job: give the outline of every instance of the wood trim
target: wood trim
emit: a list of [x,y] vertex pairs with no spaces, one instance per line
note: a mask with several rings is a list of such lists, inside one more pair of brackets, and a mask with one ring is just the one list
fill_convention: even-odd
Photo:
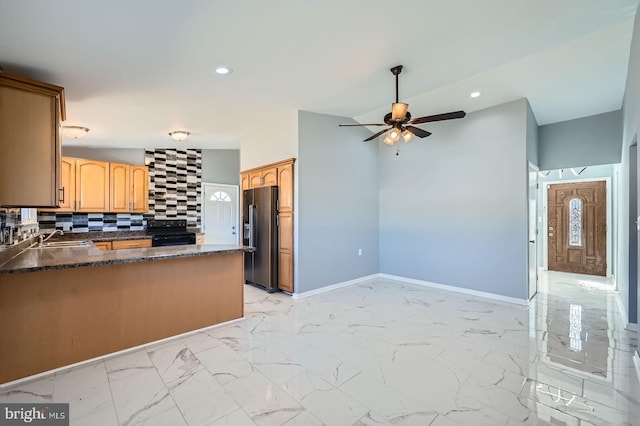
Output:
[[273,163],[267,164],[249,169],[241,171],[241,175],[243,173],[259,171],[263,169],[281,166],[284,165],[291,163],[291,164],[295,163],[296,159],[297,158],[291,158],[284,160]]
[[0,275],[0,322],[2,329],[0,336],[0,384],[56,368],[243,317],[243,252],[135,263],[13,274]]

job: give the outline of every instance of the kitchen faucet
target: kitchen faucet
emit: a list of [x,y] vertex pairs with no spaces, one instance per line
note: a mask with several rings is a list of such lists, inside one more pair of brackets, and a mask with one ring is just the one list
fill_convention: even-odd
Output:
[[45,238],[44,234],[39,235],[39,239],[38,246],[40,247],[47,241],[56,234],[59,233],[60,235],[64,235],[64,231],[60,230],[57,229],[52,232]]

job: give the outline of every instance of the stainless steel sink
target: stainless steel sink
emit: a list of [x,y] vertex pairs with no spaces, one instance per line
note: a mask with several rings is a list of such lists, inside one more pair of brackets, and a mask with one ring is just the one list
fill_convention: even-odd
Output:
[[67,241],[54,241],[46,242],[41,245],[37,245],[30,248],[34,249],[53,248],[65,248],[84,247],[91,246],[93,242],[86,240],[69,240]]

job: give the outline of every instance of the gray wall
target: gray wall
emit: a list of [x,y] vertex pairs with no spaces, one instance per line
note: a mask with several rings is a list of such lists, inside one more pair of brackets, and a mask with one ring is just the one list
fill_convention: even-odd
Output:
[[133,149],[111,148],[97,148],[66,146],[66,145],[62,147],[62,153],[64,156],[75,157],[108,162],[115,162],[139,165],[145,165],[144,155],[145,157],[144,149],[139,148]]
[[[339,128],[338,124],[356,122],[349,118],[299,111],[298,118],[299,143],[297,180],[298,186],[296,215],[298,215],[297,266],[296,293],[303,292],[377,273],[378,269],[378,218],[377,141],[362,143],[372,133],[361,127]],[[358,249],[363,249],[363,255],[358,257]]]
[[416,139],[401,149],[397,157],[394,149],[381,144],[379,149],[380,249],[380,272],[522,299],[527,299],[527,149],[527,101],[523,99],[466,115],[465,119],[431,124],[425,127],[434,134],[425,140]]
[[526,142],[527,156],[527,160],[531,162],[535,165],[539,165],[539,157],[538,153],[539,149],[539,127],[537,121],[528,101],[528,99],[526,103],[527,109],[527,120],[526,124],[527,134]]
[[[638,210],[637,206],[638,200],[637,191],[638,167],[637,145],[633,145],[629,147],[629,207],[628,214],[629,222],[628,226],[629,238],[629,246],[628,292],[630,301],[637,301],[638,293],[638,234],[635,221],[638,215]],[[637,303],[629,303],[628,311],[630,322],[637,322],[632,320],[637,318]]]
[[636,312],[639,300],[631,297],[627,272],[631,269],[637,269],[637,258],[630,258],[629,243],[629,235],[631,231],[629,216],[629,191],[632,186],[629,182],[630,172],[630,161],[637,162],[637,158],[630,158],[629,147],[637,141],[640,113],[640,14],[636,14],[632,39],[628,72],[622,111],[623,119],[623,134],[621,172],[619,189],[619,205],[621,209],[619,216],[620,222],[618,238],[618,272],[617,277],[619,293],[623,304],[629,315],[629,322],[638,324],[639,318],[635,316],[631,317],[630,312]]
[[239,185],[240,163],[240,150],[202,150],[202,182],[209,183],[216,183],[234,185]]
[[542,126],[539,129],[539,164],[541,170],[547,170],[592,165],[620,163],[621,159],[622,127],[622,114],[620,110],[606,113]]
[[[239,150],[226,150],[202,149],[202,182],[218,183],[234,185],[239,185],[240,161],[240,157]],[[127,163],[131,164],[144,165],[144,149],[99,148],[63,146],[62,151],[64,156],[84,158],[102,161]]]

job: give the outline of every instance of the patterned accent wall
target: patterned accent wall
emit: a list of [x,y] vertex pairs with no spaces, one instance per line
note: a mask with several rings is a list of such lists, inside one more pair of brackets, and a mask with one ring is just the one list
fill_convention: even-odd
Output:
[[154,150],[145,150],[145,165],[149,167],[149,214],[144,217],[150,219],[186,219],[188,227],[201,227],[201,201],[202,161],[201,150],[195,149],[178,150],[172,149],[156,149]]

